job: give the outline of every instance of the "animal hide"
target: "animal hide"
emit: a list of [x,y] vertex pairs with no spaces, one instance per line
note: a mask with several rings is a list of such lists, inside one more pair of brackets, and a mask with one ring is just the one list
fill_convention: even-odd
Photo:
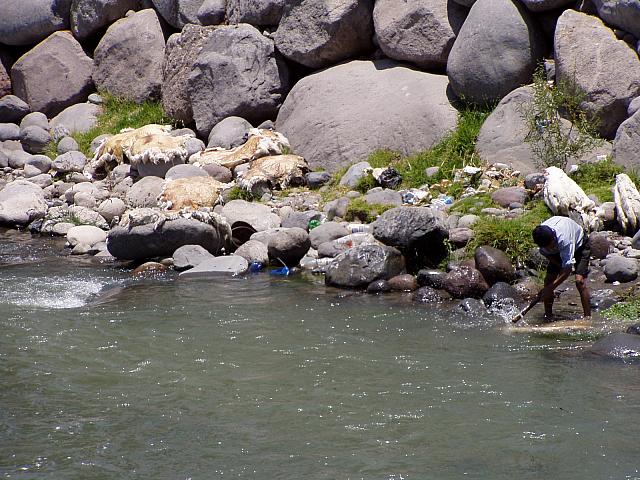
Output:
[[304,176],[309,171],[309,167],[306,161],[303,157],[295,155],[277,155],[263,157],[252,162],[248,170],[238,177],[237,182],[240,187],[251,192],[258,185],[263,185],[266,189],[279,188],[286,188],[291,185],[300,185],[304,184]]
[[626,174],[617,174],[615,184],[613,188],[613,192],[616,214],[623,231],[632,237],[637,232],[640,226],[640,194],[635,185]]
[[152,134],[142,137],[138,137],[125,151],[126,156],[129,158],[131,165],[136,166],[142,163],[152,163],[156,164],[161,163],[184,163],[187,158],[188,152],[186,148],[186,141],[193,137],[189,135],[179,136],[173,136],[165,134]]
[[193,177],[182,178],[165,182],[159,198],[159,204],[163,209],[171,211],[197,210],[204,207],[213,207],[219,199],[220,191],[226,185],[210,177],[205,177],[199,176]]

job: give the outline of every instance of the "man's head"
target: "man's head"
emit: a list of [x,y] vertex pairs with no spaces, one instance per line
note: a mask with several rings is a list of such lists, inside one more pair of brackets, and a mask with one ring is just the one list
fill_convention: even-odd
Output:
[[545,225],[538,225],[532,232],[532,236],[534,241],[538,246],[543,248],[551,246],[556,240],[554,231],[549,227]]

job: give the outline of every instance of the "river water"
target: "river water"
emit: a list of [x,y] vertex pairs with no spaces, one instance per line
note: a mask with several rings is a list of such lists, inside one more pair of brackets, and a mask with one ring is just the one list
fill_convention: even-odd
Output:
[[639,478],[640,371],[638,365],[585,358],[580,341],[504,334],[499,317],[467,318],[445,306],[413,304],[407,295],[371,296],[325,288],[321,277],[299,275],[286,278],[260,273],[241,278],[183,282],[171,274],[160,278],[135,280],[124,269],[61,255],[64,245],[5,230],[0,234],[0,477],[22,479],[442,479]]

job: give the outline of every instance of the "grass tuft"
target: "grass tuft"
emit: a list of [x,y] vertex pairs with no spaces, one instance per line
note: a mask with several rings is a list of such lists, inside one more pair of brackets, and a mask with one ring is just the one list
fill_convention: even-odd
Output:
[[370,223],[376,220],[377,217],[388,210],[395,207],[394,205],[372,204],[367,203],[362,197],[350,200],[345,217],[345,221],[359,221],[363,223]]
[[625,321],[632,322],[640,320],[640,298],[636,298],[628,301],[617,303],[601,312],[604,317],[613,320]]
[[627,173],[636,185],[640,185],[640,178],[633,172],[625,172],[625,168],[615,163],[609,158],[598,162],[581,164],[578,170],[571,175],[571,178],[584,190],[587,195],[594,195],[598,197],[599,201],[604,202],[613,200],[612,188],[615,183],[615,176],[621,173]]

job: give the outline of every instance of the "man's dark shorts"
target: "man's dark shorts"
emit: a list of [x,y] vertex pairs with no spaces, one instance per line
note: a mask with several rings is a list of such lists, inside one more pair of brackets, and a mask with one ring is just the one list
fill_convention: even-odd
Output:
[[[587,277],[589,273],[590,247],[587,242],[585,244],[576,250],[575,255],[574,274],[584,276],[582,277]],[[547,268],[547,272],[555,274],[560,273],[561,269],[560,265],[561,263],[559,253],[549,257],[555,260],[558,264],[550,262]]]

